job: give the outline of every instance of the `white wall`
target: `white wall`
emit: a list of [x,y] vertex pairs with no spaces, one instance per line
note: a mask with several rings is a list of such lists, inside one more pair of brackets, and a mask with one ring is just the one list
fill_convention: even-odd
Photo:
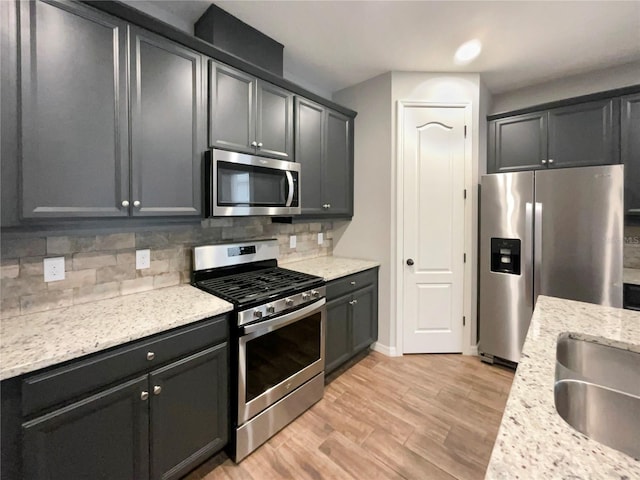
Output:
[[355,122],[354,151],[354,168],[355,172],[354,193],[354,216],[352,222],[336,222],[334,228],[333,249],[334,255],[376,260],[381,264],[379,276],[379,344],[389,347],[392,343],[392,323],[393,316],[390,304],[390,268],[391,240],[394,234],[391,228],[391,134],[392,130],[391,101],[391,73],[386,73],[354,86],[338,92],[332,96],[335,101],[358,112]]
[[336,224],[334,235],[334,255],[373,259],[381,262],[379,297],[380,312],[378,350],[393,354],[398,343],[397,302],[397,290],[398,280],[403,271],[401,262],[402,253],[396,244],[397,232],[397,214],[396,181],[399,169],[396,157],[396,125],[397,105],[399,100],[447,103],[467,103],[471,109],[471,161],[465,174],[468,191],[468,208],[465,217],[467,264],[465,283],[465,314],[471,321],[465,329],[465,353],[471,353],[476,342],[475,317],[477,223],[477,187],[479,171],[486,170],[486,113],[489,103],[487,98],[481,99],[481,93],[488,95],[477,74],[456,74],[405,72],[390,72],[333,94],[333,100],[357,111],[355,126],[355,208],[353,221]]
[[640,84],[640,62],[620,66],[567,77],[502,94],[494,96],[490,114],[506,112],[540,104],[593,93]]

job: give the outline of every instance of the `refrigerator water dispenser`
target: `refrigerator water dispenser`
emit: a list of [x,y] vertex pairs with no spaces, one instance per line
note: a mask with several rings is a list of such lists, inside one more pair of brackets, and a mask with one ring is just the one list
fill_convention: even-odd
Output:
[[494,272],[511,274],[516,275],[520,275],[521,271],[521,239],[491,238],[491,271]]

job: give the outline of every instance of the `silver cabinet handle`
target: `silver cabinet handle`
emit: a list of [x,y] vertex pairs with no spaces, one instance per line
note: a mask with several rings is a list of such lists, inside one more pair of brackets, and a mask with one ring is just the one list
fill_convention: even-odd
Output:
[[356,285],[356,281],[352,281],[351,280],[350,285],[355,286]]
[[260,148],[264,145],[263,144],[262,142],[258,142],[257,147]]
[[149,351],[146,356],[147,360],[151,361],[152,360],[155,358],[155,353],[151,351]]
[[149,393],[146,391],[142,391],[140,397],[143,401],[147,400],[149,396]]
[[162,389],[162,387],[158,385],[155,385],[153,389],[154,396],[155,395],[159,395],[161,393]]
[[553,159],[549,159],[548,162],[549,164],[553,164],[554,162],[554,160]]
[[121,204],[123,208],[124,207],[128,207],[129,205],[129,201],[125,200],[123,200]]
[[540,162],[544,165],[547,163],[547,160],[544,159]]
[[331,208],[331,204],[327,204],[327,208]]
[[353,299],[355,300],[350,301],[349,303],[350,305],[354,305],[358,303],[357,300]]
[[141,202],[137,200],[133,202],[133,206],[135,207],[139,207],[141,204]]
[[323,204],[323,208],[325,209],[329,209],[330,208],[330,204]]
[[252,147],[257,147],[258,145],[256,141],[253,141],[251,144]]

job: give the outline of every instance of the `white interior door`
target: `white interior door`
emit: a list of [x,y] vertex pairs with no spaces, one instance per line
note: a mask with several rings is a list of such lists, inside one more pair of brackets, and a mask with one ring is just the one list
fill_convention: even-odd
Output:
[[464,252],[464,173],[465,151],[465,106],[449,107],[433,105],[401,107],[402,121],[400,159],[403,171],[403,245],[404,259],[403,292],[403,353],[437,353],[462,351]]

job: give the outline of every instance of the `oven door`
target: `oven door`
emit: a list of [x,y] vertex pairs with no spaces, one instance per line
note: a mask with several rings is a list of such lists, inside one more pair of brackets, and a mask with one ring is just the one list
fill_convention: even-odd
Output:
[[210,155],[213,159],[210,171],[211,177],[207,186],[212,204],[210,208],[213,216],[277,215],[299,214],[301,210],[299,202],[299,177],[300,165],[296,163],[219,150],[213,150]]
[[243,327],[244,334],[239,337],[238,392],[238,427],[324,370],[325,359],[326,299],[322,299],[291,313],[256,324]]

